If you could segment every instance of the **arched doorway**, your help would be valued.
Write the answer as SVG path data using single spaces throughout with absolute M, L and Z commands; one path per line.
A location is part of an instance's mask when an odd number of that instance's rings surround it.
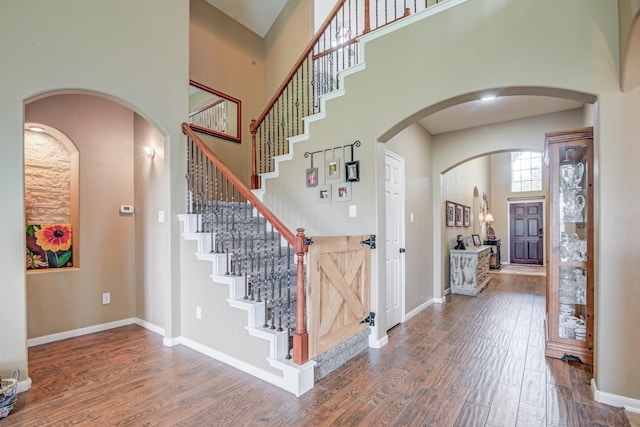
M 77 148 L 77 197 L 71 207 L 76 239 L 74 257 L 73 268 L 27 274 L 27 321 L 28 345 L 34 345 L 136 322 L 144 322 L 162 332 L 165 322 L 163 289 L 157 275 L 162 273 L 154 261 L 156 252 L 168 234 L 167 225 L 158 221 L 159 211 L 167 204 L 168 192 L 164 168 L 164 138 L 152 124 L 129 107 L 100 93 L 76 92 L 58 92 L 42 95 L 25 103 L 25 123 L 40 123 L 49 130 L 55 129 L 73 141 Z M 145 147 L 154 148 L 155 157 L 146 156 Z M 132 210 L 121 209 L 122 206 L 133 206 Z

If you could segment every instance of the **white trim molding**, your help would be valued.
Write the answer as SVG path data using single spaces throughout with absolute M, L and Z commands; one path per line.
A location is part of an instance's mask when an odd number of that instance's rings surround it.
M 597 390 L 595 379 L 591 378 L 591 387 L 593 395 L 594 400 L 601 403 L 609 405 L 618 407 L 622 407 L 626 410 L 630 412 L 636 413 L 640 413 L 640 400 L 617 395 Z
M 405 322 L 409 320 L 431 305 L 435 303 L 435 299 L 433 298 L 423 303 L 405 315 Z
M 31 347 L 58 341 L 90 334 L 136 323 L 140 319 L 132 318 L 128 318 L 117 321 L 105 323 L 77 329 L 43 336 L 29 339 L 27 341 L 27 347 Z M 144 325 L 139 325 L 144 327 Z

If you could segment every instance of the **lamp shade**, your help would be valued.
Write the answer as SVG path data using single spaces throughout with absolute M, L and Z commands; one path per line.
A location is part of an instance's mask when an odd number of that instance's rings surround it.
M 491 213 L 487 213 L 487 214 L 484 220 L 487 223 L 492 223 L 494 220 Z

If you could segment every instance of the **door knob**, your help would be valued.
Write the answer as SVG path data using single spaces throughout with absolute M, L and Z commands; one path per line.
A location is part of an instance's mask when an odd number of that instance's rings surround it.
M 401 253 L 405 253 L 406 252 L 405 248 L 400 248 L 399 251 Z

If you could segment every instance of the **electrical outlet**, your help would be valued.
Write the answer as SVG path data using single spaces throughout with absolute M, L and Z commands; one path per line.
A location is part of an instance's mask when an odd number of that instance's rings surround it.
M 202 317 L 202 311 L 200 306 L 196 306 L 196 319 L 200 320 Z
M 108 304 L 110 304 L 110 293 L 103 293 L 102 296 L 102 303 L 103 305 Z

